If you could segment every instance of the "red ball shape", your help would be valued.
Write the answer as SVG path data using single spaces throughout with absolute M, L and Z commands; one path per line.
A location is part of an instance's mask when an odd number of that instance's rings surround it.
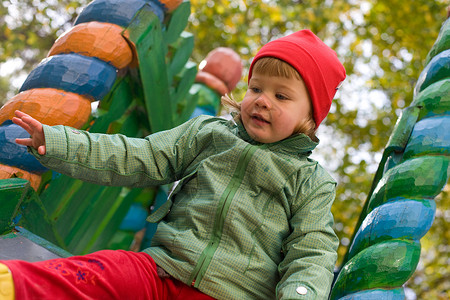
M 220 47 L 210 51 L 204 61 L 206 62 L 205 66 L 201 69 L 203 72 L 207 72 L 213 75 L 223 81 L 227 87 L 229 92 L 233 90 L 241 78 L 243 69 L 241 60 L 239 55 L 235 51 L 230 48 Z

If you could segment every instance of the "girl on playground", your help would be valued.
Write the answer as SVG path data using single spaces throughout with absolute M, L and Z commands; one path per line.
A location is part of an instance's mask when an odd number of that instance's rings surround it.
M 338 240 L 332 228 L 333 218 L 330 209 L 335 196 L 335 181 L 320 165 L 308 157 L 319 142 L 314 133 L 328 113 L 335 93 L 345 76 L 345 70 L 334 52 L 309 30 L 302 30 L 265 44 L 253 59 L 249 71 L 247 92 L 239 104 L 225 96 L 224 103 L 235 108 L 232 120 L 206 116 L 197 117 L 176 128 L 141 138 L 129 138 L 122 135 L 95 134 L 62 126 L 46 126 L 18 110 L 13 121 L 31 134 L 30 138 L 17 139 L 17 143 L 27 146 L 43 165 L 60 173 L 98 184 L 134 187 L 145 187 L 179 181 L 166 203 L 148 217 L 148 221 L 159 223 L 150 247 L 140 252 L 105 250 L 85 255 L 31 263 L 17 260 L 0 261 L 0 294 L 9 299 L 291 299 L 327 299 L 333 277 Z

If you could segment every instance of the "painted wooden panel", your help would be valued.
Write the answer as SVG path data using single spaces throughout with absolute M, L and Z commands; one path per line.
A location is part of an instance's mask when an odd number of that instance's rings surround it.
M 14 226 L 13 219 L 16 215 L 23 198 L 24 198 L 24 187 L 30 184 L 27 180 L 18 178 L 11 179 L 0 180 L 0 192 L 1 196 L 0 207 L 0 235 L 11 231 Z M 1 166 L 0 164 L 0 175 L 1 173 Z
M 35 88 L 19 93 L 8 101 L 1 109 L 0 124 L 7 120 L 13 118 L 15 110 L 20 110 L 32 116 L 36 119 L 43 123 L 51 126 L 56 125 L 66 125 L 72 127 L 79 128 L 85 124 L 88 120 L 91 112 L 91 101 L 86 97 L 73 93 L 50 88 Z
M 34 69 L 32 70 L 19 91 L 24 91 L 29 89 L 46 87 L 59 89 L 70 92 L 86 96 L 96 100 L 100 100 L 108 93 L 116 79 L 116 68 L 101 60 L 72 53 L 73 54 L 64 54 L 52 56 L 45 59 Z
M 133 57 L 133 53 L 127 41 L 122 34 L 124 29 L 118 25 L 106 23 L 94 22 L 83 23 L 73 27 L 58 38 L 50 50 L 48 56 L 66 53 L 77 53 L 85 56 L 94 57 L 111 64 L 118 69 L 126 68 L 132 61 Z

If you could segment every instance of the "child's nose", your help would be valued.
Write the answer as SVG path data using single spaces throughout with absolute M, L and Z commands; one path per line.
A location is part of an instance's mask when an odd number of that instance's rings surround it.
M 257 106 L 262 107 L 260 108 L 271 109 L 272 107 L 272 103 L 268 96 L 262 93 L 263 94 L 260 94 L 258 98 L 257 98 L 255 102 Z

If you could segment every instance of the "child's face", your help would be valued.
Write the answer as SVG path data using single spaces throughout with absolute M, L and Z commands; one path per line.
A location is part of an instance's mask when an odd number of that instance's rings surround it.
M 284 139 L 295 133 L 300 124 L 304 122 L 309 118 L 311 111 L 311 103 L 307 89 L 303 81 L 295 78 L 287 78 L 263 75 L 258 73 L 253 73 L 249 83 L 248 89 L 241 104 L 241 116 L 243 124 L 248 133 L 254 140 L 264 143 L 273 143 Z

